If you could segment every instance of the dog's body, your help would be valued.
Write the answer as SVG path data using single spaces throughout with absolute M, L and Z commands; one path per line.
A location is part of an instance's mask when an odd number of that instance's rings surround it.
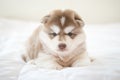
M 71 10 L 67 10 L 63 11 L 59 10 L 56 10 L 51 13 L 43 18 L 42 21 L 42 25 L 36 29 L 32 36 L 30 38 L 28 42 L 27 49 L 27 54 L 23 55 L 23 59 L 26 61 L 32 60 L 32 62 L 40 67 L 45 68 L 56 69 L 60 69 L 64 67 L 68 67 L 72 66 L 73 67 L 77 67 L 86 65 L 90 64 L 90 60 L 87 53 L 86 49 L 85 38 L 85 34 L 82 28 L 84 26 L 84 22 L 82 20 L 78 15 L 78 14 Z

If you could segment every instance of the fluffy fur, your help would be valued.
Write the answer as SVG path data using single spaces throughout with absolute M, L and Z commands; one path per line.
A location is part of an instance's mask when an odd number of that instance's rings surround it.
M 33 32 L 32 36 L 28 39 L 27 47 L 26 51 L 27 49 L 26 55 L 25 53 L 22 57 L 26 62 L 30 61 L 32 64 L 36 64 L 38 66 L 42 68 L 55 69 L 61 69 L 65 67 L 78 67 L 88 65 L 90 64 L 90 60 L 87 53 L 86 49 L 85 38 L 85 34 L 83 30 L 84 23 L 80 16 L 75 12 L 71 10 L 63 10 L 65 11 L 59 10 L 54 10 L 49 14 L 45 16 L 42 20 L 42 25 L 41 25 Z

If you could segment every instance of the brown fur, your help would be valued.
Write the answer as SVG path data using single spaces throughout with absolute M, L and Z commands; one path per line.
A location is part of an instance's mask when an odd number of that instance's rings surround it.
M 63 11 L 59 10 L 55 10 L 48 15 L 44 17 L 42 21 L 45 25 L 45 27 L 49 28 L 51 25 L 55 24 L 59 26 L 62 30 L 66 27 L 70 25 L 72 25 L 77 27 L 81 27 L 85 24 L 84 23 L 80 16 L 78 16 L 78 14 L 71 10 L 67 10 Z M 60 22 L 60 19 L 63 15 L 66 19 L 66 21 L 64 25 L 63 26 Z
M 84 23 L 80 16 L 78 16 L 78 14 L 71 10 L 67 10 L 63 11 L 59 10 L 55 10 L 48 15 L 44 17 L 42 21 L 44 24 L 47 30 L 45 31 L 50 31 L 47 33 L 50 33 L 51 29 L 50 30 L 50 26 L 55 25 L 60 26 L 58 27 L 62 30 L 61 31 L 58 35 L 60 36 L 60 40 L 59 38 L 60 41 L 64 39 L 65 41 L 65 34 L 67 34 L 63 32 L 64 30 L 67 26 L 71 26 L 72 25 L 76 27 L 72 32 L 76 33 L 77 35 L 79 31 L 80 33 L 80 29 L 78 29 L 84 26 Z M 63 26 L 60 21 L 61 17 L 63 17 L 63 15 L 66 19 L 65 23 Z M 76 36 L 74 35 L 71 37 L 73 38 Z M 50 36 L 50 38 L 54 38 L 52 37 Z

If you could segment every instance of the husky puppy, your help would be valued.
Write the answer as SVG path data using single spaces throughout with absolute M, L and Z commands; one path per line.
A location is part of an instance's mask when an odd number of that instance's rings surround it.
M 63 10 L 65 11 L 59 10 L 54 10 L 44 17 L 43 18 L 40 26 L 36 29 L 28 40 L 26 52 L 27 51 L 22 57 L 24 60 L 24 61 L 29 62 L 38 66 L 41 68 L 54 69 L 61 69 L 65 67 L 78 67 L 88 65 L 90 64 L 90 59 L 87 53 L 86 48 L 85 38 L 85 34 L 83 30 L 84 23 L 80 16 L 74 11 L 70 10 Z

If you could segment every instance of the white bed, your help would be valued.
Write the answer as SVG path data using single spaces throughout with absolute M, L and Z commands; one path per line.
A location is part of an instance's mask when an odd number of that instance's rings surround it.
M 86 25 L 84 28 L 86 32 L 87 38 L 87 46 L 89 55 L 95 58 L 95 60 L 91 65 L 83 67 L 75 68 L 66 68 L 62 70 L 53 70 L 41 69 L 35 66 L 36 65 L 26 64 L 21 60 L 20 55 L 25 52 L 25 45 L 24 47 L 25 42 L 32 32 L 39 24 L 39 22 L 30 22 L 16 20 L 4 19 L 0 19 L 0 80 L 120 80 L 120 23 L 104 24 L 96 24 Z

